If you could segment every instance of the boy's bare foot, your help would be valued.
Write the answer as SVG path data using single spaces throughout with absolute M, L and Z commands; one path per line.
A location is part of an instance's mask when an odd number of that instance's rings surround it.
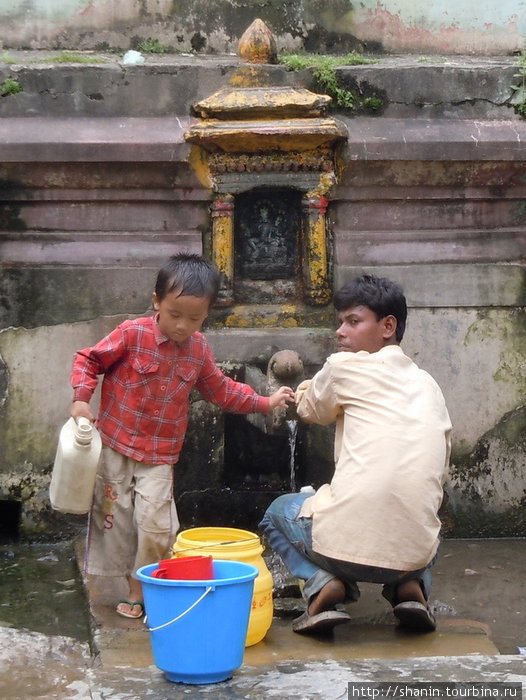
M 413 631 L 424 632 L 434 631 L 436 628 L 436 621 L 434 616 L 430 610 L 426 599 L 421 588 L 420 583 L 416 580 L 411 580 L 403 583 L 398 586 L 396 592 L 396 604 L 393 609 L 394 616 L 399 620 L 400 626 Z
M 141 582 L 137 579 L 131 576 L 127 576 L 127 580 L 129 588 L 129 592 L 128 597 L 120 600 L 116 608 L 116 612 L 121 616 L 133 619 L 139 619 L 144 613 L 144 607 Z
M 116 612 L 123 617 L 134 619 L 140 619 L 144 614 L 144 605 L 143 601 L 135 600 L 121 599 L 118 604 L 116 608 Z
M 330 610 L 334 610 L 336 605 L 344 602 L 346 593 L 344 582 L 337 578 L 332 578 L 311 600 L 308 607 L 308 614 L 311 616 Z
M 346 612 L 335 610 L 335 606 L 345 600 L 346 593 L 344 584 L 340 579 L 334 578 L 329 581 L 311 600 L 309 605 L 307 611 L 293 622 L 292 627 L 293 631 L 302 634 L 307 634 L 329 632 L 337 625 L 350 621 L 350 617 Z
M 427 601 L 423 594 L 422 589 L 418 580 L 414 579 L 398 585 L 395 596 L 396 603 L 411 601 L 415 601 L 427 606 Z

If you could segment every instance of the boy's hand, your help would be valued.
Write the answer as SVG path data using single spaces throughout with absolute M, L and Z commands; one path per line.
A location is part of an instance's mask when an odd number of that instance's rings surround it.
M 74 401 L 72 405 L 71 415 L 77 423 L 80 417 L 86 418 L 92 422 L 94 422 L 95 418 L 92 412 L 88 403 L 81 401 Z
M 278 390 L 269 396 L 270 406 L 272 410 L 276 408 L 281 407 L 287 408 L 288 404 L 295 402 L 295 395 L 293 390 L 289 387 L 285 386 L 281 386 Z

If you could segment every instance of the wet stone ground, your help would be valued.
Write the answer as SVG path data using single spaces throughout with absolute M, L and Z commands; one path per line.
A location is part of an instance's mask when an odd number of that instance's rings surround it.
M 90 624 L 88 600 L 83 586 L 76 559 L 74 548 L 70 542 L 58 544 L 31 544 L 0 545 L 0 626 L 6 627 L 21 628 L 50 635 L 63 635 L 86 643 L 90 638 Z
M 396 629 L 394 619 L 377 586 L 363 584 L 360 602 L 347 607 L 353 621 L 336 629 L 331 638 L 319 639 L 292 634 L 289 621 L 302 611 L 295 586 L 270 556 L 269 561 L 281 598 L 276 600 L 274 622 L 264 641 L 245 650 L 244 664 L 230 681 L 206 686 L 188 686 L 168 683 L 152 661 L 148 634 L 142 622 L 125 621 L 114 614 L 113 605 L 91 606 L 91 618 L 71 545 L 0 546 L 0 698 L 15 700 L 50 697 L 59 700 L 145 700 L 181 700 L 185 698 L 310 700 L 316 698 L 347 698 L 347 683 L 355 680 L 474 681 L 526 681 L 526 657 L 521 654 L 526 645 L 526 540 L 445 540 L 435 568 L 431 602 L 439 620 L 436 634 L 409 636 Z M 94 633 L 94 646 L 90 646 L 90 622 Z

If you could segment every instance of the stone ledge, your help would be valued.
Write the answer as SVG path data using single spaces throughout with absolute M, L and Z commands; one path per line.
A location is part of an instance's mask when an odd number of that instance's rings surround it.
M 359 117 L 345 120 L 348 130 L 348 141 L 343 150 L 344 160 L 349 161 L 393 160 L 398 161 L 481 161 L 488 160 L 503 161 L 524 160 L 526 156 L 526 121 L 506 120 L 421 119 L 412 119 L 374 118 Z
M 526 231 L 522 228 L 471 229 L 465 228 L 448 229 L 388 230 L 353 230 L 334 227 L 335 256 L 339 266 L 376 265 L 383 265 L 388 261 L 389 265 L 409 265 L 447 263 L 482 263 L 505 262 L 515 263 L 521 258 L 526 258 Z
M 7 162 L 154 162 L 179 162 L 188 160 L 190 147 L 184 142 L 184 132 L 197 121 L 190 117 L 124 118 L 57 118 L 35 117 L 5 118 L 0 120 L 0 161 Z M 454 119 L 403 119 L 358 117 L 342 120 L 348 132 L 347 143 L 342 151 L 346 161 L 418 161 L 521 161 L 526 159 L 526 121 L 489 120 L 481 121 Z
M 163 260 L 178 251 L 192 252 L 198 254 L 202 253 L 201 232 L 196 230 L 185 231 L 175 230 L 166 232 L 145 231 L 131 232 L 34 232 L 5 232 L 0 234 L 0 256 L 4 268 L 15 265 L 36 266 L 45 265 L 87 268 L 94 266 L 98 269 L 120 267 L 124 268 L 158 266 Z
M 188 117 L 142 118 L 69 118 L 28 117 L 24 118 L 5 118 L 0 121 L 0 161 L 7 162 L 173 162 L 188 161 L 190 147 L 184 141 L 183 134 L 194 121 Z
M 289 349 L 298 352 L 307 366 L 323 364 L 328 355 L 335 351 L 334 334 L 332 329 L 324 328 L 318 329 L 297 327 L 288 329 L 271 327 L 273 328 L 216 329 L 206 329 L 205 333 L 212 349 L 217 363 L 234 359 L 238 362 L 253 362 L 259 359 L 264 359 L 267 363 L 271 355 L 279 349 Z
M 507 263 L 471 264 L 459 263 L 362 266 L 338 266 L 335 277 L 335 284 L 337 288 L 356 275 L 369 273 L 390 278 L 400 283 L 404 289 L 409 307 L 414 308 L 508 307 L 523 306 L 525 302 L 526 271 L 522 265 Z
M 305 88 L 319 92 L 324 92 L 316 83 L 312 70 L 290 71 L 283 65 L 244 64 L 237 55 L 213 55 L 149 54 L 144 65 L 122 67 L 120 55 L 104 53 L 82 53 L 84 63 L 52 63 L 60 54 L 56 51 L 8 51 L 9 63 L 0 64 L 2 76 L 17 79 L 23 91 L 0 101 L 0 116 L 99 117 L 122 115 L 133 117 L 154 117 L 190 114 L 193 106 L 219 89 L 228 86 Z M 513 95 L 511 85 L 516 84 L 517 60 L 516 56 L 437 56 L 369 54 L 374 63 L 338 67 L 337 73 L 345 87 L 365 96 L 376 96 L 381 100 L 383 117 L 451 118 L 456 119 L 520 119 L 511 106 Z M 105 63 L 90 63 L 90 59 L 100 59 Z

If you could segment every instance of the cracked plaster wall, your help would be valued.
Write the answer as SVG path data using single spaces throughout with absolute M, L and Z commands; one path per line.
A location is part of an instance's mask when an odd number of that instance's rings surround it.
M 454 448 L 445 520 L 453 534 L 495 536 L 500 534 L 525 536 L 525 523 L 521 512 L 526 495 L 524 438 L 526 421 L 523 405 L 526 387 L 523 370 L 526 339 L 524 312 L 511 309 L 434 309 L 412 308 L 403 345 L 405 351 L 434 376 L 443 389 L 454 426 Z M 71 397 L 69 371 L 74 351 L 97 340 L 125 317 L 100 317 L 89 322 L 41 327 L 33 329 L 9 328 L 0 332 L 0 364 L 10 381 L 2 383 L 0 443 L 4 446 L 0 466 L 0 498 L 22 501 L 22 531 L 33 535 L 57 531 L 67 535 L 72 527 L 82 525 L 82 519 L 57 515 L 48 510 L 48 485 L 59 429 L 68 416 Z M 178 467 L 183 486 L 178 493 L 222 488 L 223 415 L 202 400 L 194 403 L 193 416 L 197 431 L 189 434 L 189 451 Z M 234 357 L 239 343 L 235 333 L 229 342 L 220 332 L 218 338 L 210 337 L 216 352 Z M 263 336 L 255 341 L 254 348 L 266 352 Z M 318 358 L 328 351 L 326 339 L 321 339 Z M 410 282 L 406 286 L 410 296 L 415 292 Z M 272 331 L 267 336 L 270 351 Z M 308 341 L 303 337 L 298 346 Z
M 411 0 L 364 0 L 360 3 L 338 0 L 328 3 L 317 0 L 273 0 L 263 3 L 256 0 L 174 0 L 88 0 L 29 0 L 23 3 L 0 0 L 0 23 L 4 30 L 0 48 L 30 48 L 123 49 L 134 48 L 141 39 L 154 38 L 174 51 L 217 53 L 235 52 L 241 34 L 257 16 L 263 19 L 275 33 L 279 48 L 345 52 L 353 49 L 394 52 L 503 54 L 523 49 L 526 30 L 526 3 L 522 0 L 504 0 L 497 4 L 482 4 L 474 0 L 465 0 L 460 3 L 449 0 L 417 5 Z
M 526 529 L 524 506 L 526 502 L 526 377 L 524 371 L 524 349 L 526 345 L 526 313 L 524 309 L 498 308 L 490 309 L 461 308 L 457 309 L 436 309 L 432 314 L 422 310 L 410 312 L 404 348 L 420 365 L 434 376 L 443 389 L 454 428 L 453 450 L 447 489 L 448 498 L 444 510 L 445 529 L 456 536 L 524 536 Z
M 68 379 L 75 351 L 93 344 L 130 315 L 98 316 L 87 322 L 63 323 L 35 328 L 10 327 L 0 330 L 0 442 L 3 448 L 0 458 L 0 506 L 2 500 L 17 501 L 22 505 L 20 528 L 24 536 L 48 537 L 52 534 L 69 536 L 85 524 L 85 518 L 54 513 L 50 510 L 48 489 L 60 429 L 69 416 L 72 392 Z M 203 400 L 195 391 L 192 397 L 189 430 L 177 469 L 176 498 L 181 499 L 180 510 L 187 523 L 195 516 L 196 506 L 206 514 L 209 508 L 223 508 L 225 500 L 234 502 L 234 494 L 225 492 L 224 461 L 224 415 L 218 408 Z M 242 331 L 225 333 L 209 330 L 207 334 L 216 358 L 225 373 L 234 378 L 248 383 L 261 393 L 265 393 L 266 377 L 262 370 L 278 347 L 304 348 L 303 355 L 312 372 L 328 353 L 327 334 L 308 330 L 290 331 L 260 328 L 247 339 Z M 232 524 L 246 527 L 248 495 L 235 502 L 241 522 Z M 247 417 L 259 435 L 266 431 L 264 417 L 257 415 Z M 257 497 L 262 515 L 270 496 L 263 494 Z M 90 403 L 97 410 L 99 389 Z M 213 498 L 219 494 L 219 502 L 210 504 L 210 493 Z

